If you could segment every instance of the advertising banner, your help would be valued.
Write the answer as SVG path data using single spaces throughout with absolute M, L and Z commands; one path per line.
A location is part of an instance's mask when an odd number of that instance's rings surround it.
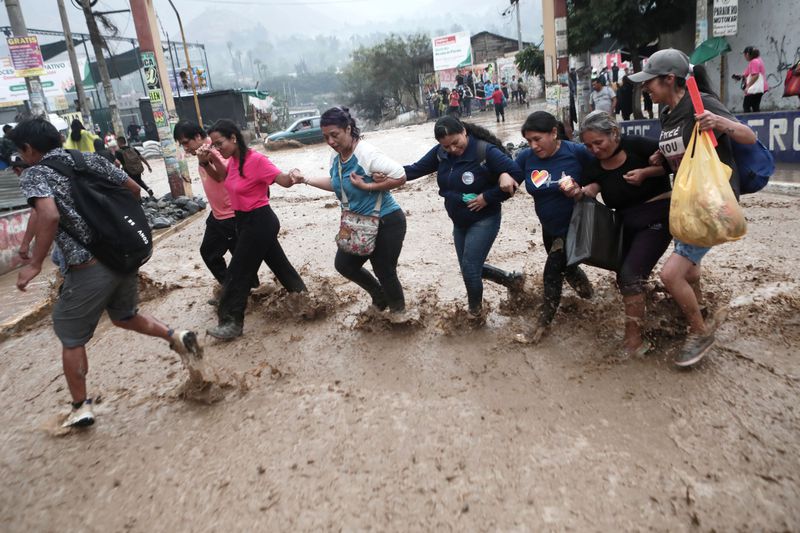
M 74 90 L 74 82 L 70 66 L 67 61 L 55 61 L 44 64 L 43 72 L 40 76 L 41 85 L 48 102 L 48 109 L 53 110 L 67 109 L 68 104 L 65 92 Z M 0 107 L 6 107 L 20 105 L 29 98 L 24 78 L 17 76 L 11 57 L 0 57 Z
M 712 24 L 714 37 L 723 36 L 731 36 L 737 34 L 738 26 L 738 0 L 714 0 L 713 5 Z
M 18 77 L 40 76 L 45 73 L 43 60 L 37 36 L 27 36 L 25 37 L 7 37 L 7 43 L 14 68 Z
M 433 38 L 432 40 L 434 71 L 458 68 L 471 65 L 473 61 L 470 36 L 469 32 L 461 32 Z

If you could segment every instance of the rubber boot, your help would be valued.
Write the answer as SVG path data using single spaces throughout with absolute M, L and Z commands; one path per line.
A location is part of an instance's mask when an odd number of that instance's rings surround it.
M 512 271 L 506 271 L 497 267 L 485 263 L 483 266 L 481 277 L 486 280 L 494 282 L 510 289 L 520 289 L 524 283 L 524 274 Z
M 574 289 L 579 296 L 584 299 L 591 299 L 593 295 L 593 288 L 591 283 L 585 273 L 577 266 L 571 266 L 566 268 L 565 275 L 565 279 L 570 286 Z

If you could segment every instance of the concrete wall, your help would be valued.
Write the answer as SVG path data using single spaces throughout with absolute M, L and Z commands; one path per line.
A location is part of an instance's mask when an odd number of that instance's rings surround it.
M 30 209 L 25 209 L 0 214 L 0 275 L 4 274 L 21 265 L 21 260 L 18 254 L 19 247 L 22 241 L 30 214 Z
M 742 51 L 747 46 L 753 46 L 759 49 L 766 68 L 768 82 L 770 89 L 762 98 L 761 111 L 799 109 L 798 97 L 783 98 L 783 84 L 788 68 L 800 59 L 800 0 L 739 0 L 738 35 L 726 37 L 733 50 L 727 54 L 727 68 L 724 76 L 725 88 L 725 105 L 733 111 L 742 112 L 743 92 L 736 81 L 731 79 L 731 74 L 741 74 L 747 66 Z M 720 59 L 716 58 L 706 64 L 715 86 L 719 87 L 720 79 Z M 709 37 L 712 37 L 712 2 L 709 2 Z M 683 50 L 690 54 L 693 48 Z

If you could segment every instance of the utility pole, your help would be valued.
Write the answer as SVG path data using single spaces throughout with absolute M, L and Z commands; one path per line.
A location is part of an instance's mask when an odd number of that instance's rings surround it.
M 79 0 L 84 13 L 91 42 L 94 50 L 96 63 L 100 74 L 108 106 L 111 112 L 112 125 L 115 135 L 124 135 L 124 129 L 111 82 L 103 51 L 104 43 L 91 8 L 91 0 Z
M 93 127 L 91 117 L 89 100 L 82 84 L 82 76 L 77 59 L 75 49 L 65 5 L 63 0 L 57 0 L 58 7 L 61 19 L 68 53 L 79 104 L 83 120 L 83 123 L 87 130 L 93 131 Z
M 192 196 L 191 181 L 183 154 L 173 139 L 171 123 L 171 115 L 175 113 L 175 106 L 169 84 L 162 85 L 162 80 L 166 80 L 166 69 L 162 46 L 156 23 L 157 20 L 153 6 L 153 0 L 129 0 L 140 50 L 147 90 L 153 113 L 152 119 L 157 128 L 168 177 L 171 195 L 175 198 L 182 196 Z
M 191 63 L 181 18 L 172 0 L 169 0 L 169 3 L 175 13 L 178 20 L 185 56 L 187 64 L 188 72 L 192 90 L 194 103 L 198 123 L 202 128 L 203 124 L 200 108 L 195 80 L 195 74 L 193 69 Z
M 46 100 L 39 76 L 26 76 L 24 78 L 29 97 L 30 114 L 34 116 L 48 118 L 47 111 Z M 10 24 L 14 37 L 28 37 L 28 32 L 20 6 L 19 0 L 6 0 L 5 2 Z
M 519 0 L 511 0 L 511 4 L 515 5 L 516 11 L 517 32 L 518 40 L 518 50 L 522 52 L 523 48 L 521 33 L 521 28 L 520 9 Z

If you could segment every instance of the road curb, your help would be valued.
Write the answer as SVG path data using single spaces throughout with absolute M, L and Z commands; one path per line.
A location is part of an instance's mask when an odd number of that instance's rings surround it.
M 55 300 L 51 298 L 47 298 L 34 304 L 28 309 L 14 316 L 0 324 L 0 342 L 3 342 L 27 327 L 37 322 L 42 318 L 49 313 Z M 153 237 L 153 241 L 154 247 L 165 238 L 174 234 L 180 231 L 198 219 L 205 217 L 207 213 L 206 210 L 202 210 L 180 221 L 172 226 L 161 231 Z

